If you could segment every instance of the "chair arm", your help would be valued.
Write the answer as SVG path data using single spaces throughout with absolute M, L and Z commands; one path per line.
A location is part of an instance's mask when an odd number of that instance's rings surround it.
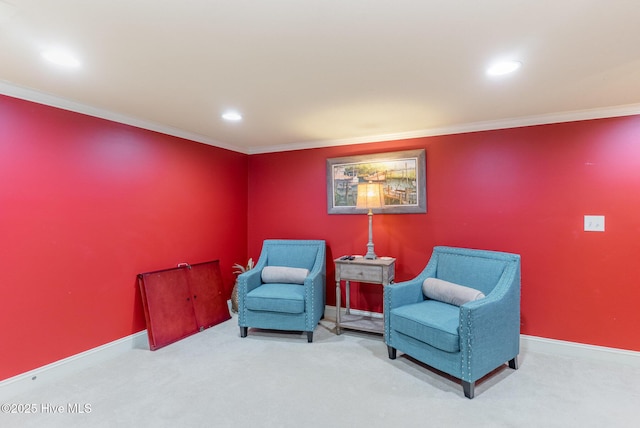
M 415 279 L 411 280 L 387 285 L 384 286 L 384 301 L 385 309 L 391 310 L 397 307 L 403 306 L 408 304 L 417 303 L 424 300 L 424 297 L 422 291 L 422 282 Z
M 318 277 L 321 273 L 325 272 L 326 268 L 324 264 L 321 262 L 317 261 L 309 273 L 308 272 L 307 278 L 314 278 Z
M 416 303 L 424 300 L 424 296 L 422 292 L 422 281 L 416 278 L 411 280 L 384 286 L 383 309 L 384 317 L 384 337 L 387 345 L 392 345 L 389 341 L 391 328 L 391 310 L 395 308 L 409 304 Z
M 387 313 L 392 309 L 401 306 L 414 303 L 418 303 L 425 300 L 422 290 L 422 285 L 425 279 L 429 277 L 435 277 L 436 273 L 437 262 L 437 258 L 432 258 L 420 274 L 413 279 L 389 285 L 384 287 L 384 309 Z
M 261 285 L 262 281 L 261 278 L 262 268 L 255 268 L 241 274 L 237 277 L 238 281 L 238 295 L 244 295 L 249 292 Z
M 316 266 L 307 276 L 304 281 L 304 286 L 307 288 L 311 288 L 322 287 L 324 280 L 324 272 L 321 266 L 320 267 Z
M 500 365 L 513 358 L 519 353 L 520 315 L 520 296 L 519 269 L 514 267 L 513 269 L 507 268 L 494 290 L 484 298 L 464 304 L 460 308 L 460 325 L 459 329 L 462 358 L 462 379 L 466 381 L 475 381 Z M 473 356 L 480 355 L 479 359 Z
M 262 282 L 261 277 L 262 269 L 265 263 L 259 264 L 253 269 L 238 275 L 237 279 L 238 309 L 239 307 L 238 318 L 238 322 L 241 327 L 246 326 L 246 311 L 242 309 L 245 308 L 245 300 L 247 293 L 261 285 Z
M 324 313 L 325 302 L 326 274 L 326 266 L 322 262 L 317 262 L 310 273 L 305 279 L 304 283 L 305 291 L 306 311 L 308 315 L 305 321 L 306 331 L 313 331 L 315 327 Z

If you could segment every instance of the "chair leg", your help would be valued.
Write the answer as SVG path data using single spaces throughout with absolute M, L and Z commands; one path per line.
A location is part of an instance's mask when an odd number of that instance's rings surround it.
M 248 329 L 248 327 L 240 327 L 240 335 L 242 338 L 247 337 Z
M 396 359 L 397 354 L 397 350 L 394 348 L 390 346 L 387 346 L 388 350 L 388 354 L 389 358 L 393 360 Z
M 313 339 L 313 331 L 307 331 L 309 332 L 305 332 L 307 333 L 307 337 L 308 343 L 312 343 Z
M 464 394 L 467 398 L 472 399 L 474 398 L 474 390 L 475 382 L 468 382 L 463 380 L 462 383 Z
M 509 368 L 516 370 L 519 368 L 518 363 L 518 361 L 517 356 L 508 361 Z

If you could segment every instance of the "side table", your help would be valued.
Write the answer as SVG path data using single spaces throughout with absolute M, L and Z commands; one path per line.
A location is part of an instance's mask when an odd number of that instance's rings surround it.
M 384 331 L 384 321 L 381 313 L 379 317 L 373 316 L 355 315 L 351 314 L 350 301 L 350 281 L 379 284 L 383 286 L 393 283 L 395 275 L 395 258 L 385 257 L 372 260 L 358 257 L 352 260 L 344 260 L 340 258 L 334 260 L 335 266 L 336 288 L 336 334 L 340 335 L 342 328 L 378 333 L 382 334 Z M 341 305 L 341 288 L 340 284 L 344 279 L 346 288 L 345 292 L 346 298 L 346 302 L 344 314 L 342 314 Z

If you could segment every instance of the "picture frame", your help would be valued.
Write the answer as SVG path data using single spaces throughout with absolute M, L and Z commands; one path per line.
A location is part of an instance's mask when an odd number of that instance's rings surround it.
M 327 159 L 326 166 L 327 194 L 327 205 L 329 214 L 366 214 L 368 210 L 356 208 L 357 192 L 357 184 L 370 181 L 381 183 L 384 191 L 385 205 L 381 208 L 373 209 L 373 213 L 395 214 L 418 213 L 427 213 L 426 188 L 426 151 L 422 149 L 381 153 Z

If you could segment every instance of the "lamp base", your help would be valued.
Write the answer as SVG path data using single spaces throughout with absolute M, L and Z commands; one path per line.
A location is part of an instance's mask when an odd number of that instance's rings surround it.
M 377 259 L 377 257 L 375 253 L 367 253 L 364 257 L 364 259 L 373 260 Z
M 367 246 L 367 252 L 364 258 L 369 260 L 373 260 L 377 259 L 377 257 L 374 251 L 374 245 L 372 235 L 372 220 L 373 214 L 371 209 L 369 209 L 368 218 L 368 226 L 369 238 Z

